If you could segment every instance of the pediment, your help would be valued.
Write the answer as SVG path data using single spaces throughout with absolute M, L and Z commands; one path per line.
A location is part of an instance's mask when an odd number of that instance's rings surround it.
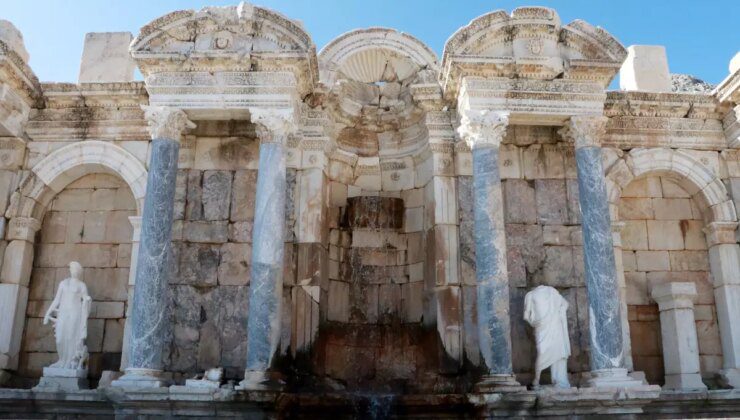
M 560 78 L 598 83 L 606 87 L 616 74 L 626 56 L 626 49 L 606 31 L 581 20 L 576 20 L 563 26 L 555 10 L 542 7 L 523 7 L 514 10 L 511 14 L 501 10 L 482 15 L 461 28 L 450 37 L 445 46 L 440 77 L 447 95 L 453 95 L 464 75 L 483 78 L 500 77 L 549 80 Z
M 198 11 L 190 10 L 172 12 L 153 21 L 142 28 L 139 35 L 132 43 L 131 50 L 134 55 L 141 53 L 186 55 L 199 54 L 207 55 L 212 54 L 221 55 L 230 53 L 253 54 L 251 53 L 309 52 L 315 49 L 311 39 L 300 24 L 276 12 L 242 2 L 239 6 L 215 7 L 207 7 Z

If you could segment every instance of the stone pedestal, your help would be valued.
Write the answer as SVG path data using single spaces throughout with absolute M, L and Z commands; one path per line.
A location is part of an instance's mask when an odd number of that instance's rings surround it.
M 124 376 L 112 383 L 112 387 L 159 387 L 166 384 L 161 377 L 163 365 L 164 330 L 169 303 L 166 290 L 170 273 L 171 232 L 180 138 L 185 129 L 195 127 L 181 110 L 163 107 L 146 107 L 146 115 L 153 140 L 141 229 L 141 234 L 136 273 L 127 365 Z
M 57 392 L 55 391 L 76 391 L 89 388 L 87 377 L 88 373 L 87 369 L 70 369 L 46 367 L 43 370 L 43 374 L 38 385 L 33 389 L 36 391 Z
M 674 282 L 655 286 L 651 292 L 653 299 L 659 304 L 662 342 L 665 373 L 665 389 L 685 390 L 706 390 L 706 386 L 702 382 L 700 373 L 699 352 L 695 321 L 693 309 L 693 300 L 697 295 L 695 283 L 691 282 Z
M 259 112 L 255 111 L 252 116 L 254 122 L 259 124 L 257 132 L 261 141 L 255 207 L 247 332 L 247 358 L 244 380 L 239 383 L 238 390 L 260 390 L 274 387 L 277 383 L 270 380 L 271 376 L 270 369 L 280 341 L 282 291 L 285 218 L 286 178 L 285 146 L 289 133 L 293 133 L 292 115 L 275 112 Z
M 459 132 L 471 148 L 473 161 L 474 235 L 476 254 L 477 309 L 480 352 L 488 372 L 476 387 L 477 392 L 511 392 L 525 390 L 514 378 L 512 366 L 507 255 L 501 184 L 499 169 L 499 147 L 508 126 L 508 114 L 501 112 L 477 111 L 469 111 L 463 116 Z
M 639 386 L 643 384 L 629 377 L 625 368 L 621 308 L 618 280 L 616 270 L 612 237 L 612 232 L 599 139 L 604 134 L 607 118 L 600 116 L 576 116 L 571 118 L 566 127 L 559 132 L 566 140 L 574 143 L 582 221 L 583 247 L 586 284 L 589 307 L 591 372 L 589 385 L 599 387 L 618 387 Z

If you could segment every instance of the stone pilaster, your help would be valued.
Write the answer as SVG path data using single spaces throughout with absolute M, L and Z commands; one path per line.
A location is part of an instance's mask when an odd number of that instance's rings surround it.
M 473 164 L 474 236 L 476 256 L 477 306 L 479 342 L 481 354 L 487 373 L 477 387 L 480 392 L 492 391 L 496 392 L 517 391 L 522 389 L 513 374 L 509 308 L 509 290 L 507 264 L 507 254 L 503 208 L 503 201 L 499 168 L 499 146 L 505 134 L 508 123 L 508 114 L 504 112 L 479 111 L 467 113 L 463 116 L 459 132 L 471 148 Z
M 612 232 L 615 266 L 619 291 L 622 334 L 622 343 L 625 367 L 629 371 L 633 371 L 634 367 L 631 352 L 631 342 L 628 317 L 628 310 L 626 293 L 626 283 L 624 273 L 624 269 L 621 236 L 621 232 L 625 225 L 625 222 L 612 222 Z
M 712 222 L 704 229 L 709 249 L 709 255 L 710 267 L 713 280 L 715 302 L 719 325 L 723 359 L 723 368 L 720 372 L 720 379 L 725 385 L 740 389 L 740 324 L 737 320 L 740 320 L 740 248 L 735 239 L 737 226 L 737 222 Z
M 128 361 L 130 346 L 129 346 L 131 330 L 131 320 L 133 296 L 136 277 L 136 271 L 141 233 L 141 228 L 142 216 L 129 216 L 129 221 L 132 227 L 132 232 L 128 288 L 128 303 L 126 307 L 124 333 L 122 347 L 122 354 L 120 367 L 121 371 L 125 371 Z
M 180 140 L 184 131 L 195 127 L 183 111 L 175 108 L 149 106 L 144 108 L 152 141 L 152 148 L 142 220 L 131 316 L 128 356 L 128 364 L 125 369 L 125 375 L 112 383 L 115 387 L 160 387 L 165 383 L 161 376 L 163 367 L 162 356 L 164 344 L 164 332 L 168 306 L 166 290 L 168 281 L 174 199 Z
M 659 304 L 661 332 L 665 373 L 665 384 L 663 388 L 681 390 L 707 390 L 701 379 L 699 357 L 699 350 L 693 306 L 693 300 L 697 296 L 696 285 L 692 282 L 684 283 L 675 282 L 661 284 L 654 287 L 651 293 L 652 297 Z
M 285 225 L 286 171 L 285 150 L 287 139 L 295 130 L 293 113 L 270 110 L 253 110 L 252 121 L 258 124 L 258 135 L 261 143 L 260 149 L 253 232 L 253 238 L 247 333 L 247 357 L 244 381 L 240 383 L 239 388 L 248 390 L 263 389 L 268 386 L 273 359 L 277 351 L 281 336 L 282 295 Z
M 9 242 L 3 257 L 2 271 L 0 275 L 0 371 L 4 369 L 13 370 L 18 368 L 19 356 L 24 326 L 34 252 L 33 245 L 36 232 L 40 229 L 41 223 L 34 218 L 18 217 L 10 220 L 5 237 Z
M 621 387 L 642 385 L 640 381 L 633 380 L 627 375 L 624 353 L 620 294 L 615 262 L 611 225 L 602 159 L 600 140 L 605 131 L 607 118 L 602 116 L 573 116 L 560 132 L 564 139 L 575 144 L 575 153 L 579 192 L 579 200 L 582 216 L 582 227 L 585 276 L 589 308 L 591 376 L 589 385 L 600 387 Z

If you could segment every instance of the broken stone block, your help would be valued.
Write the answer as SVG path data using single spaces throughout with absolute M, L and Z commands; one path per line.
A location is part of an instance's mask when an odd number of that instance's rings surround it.
M 79 83 L 124 82 L 132 82 L 136 65 L 129 52 L 129 46 L 133 38 L 132 34 L 128 32 L 106 32 L 102 33 L 86 33 L 78 80 Z

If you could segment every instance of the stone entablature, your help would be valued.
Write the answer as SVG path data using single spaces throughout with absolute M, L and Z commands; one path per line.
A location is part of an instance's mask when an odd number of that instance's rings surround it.
M 249 108 L 274 107 L 278 108 L 295 107 L 297 100 L 311 93 L 318 79 L 318 67 L 315 46 L 301 25 L 275 12 L 243 2 L 239 6 L 221 7 L 208 7 L 196 12 L 192 10 L 174 12 L 159 18 L 144 26 L 131 45 L 131 53 L 144 75 L 152 105 L 179 107 L 201 118 L 209 119 L 245 117 Z

